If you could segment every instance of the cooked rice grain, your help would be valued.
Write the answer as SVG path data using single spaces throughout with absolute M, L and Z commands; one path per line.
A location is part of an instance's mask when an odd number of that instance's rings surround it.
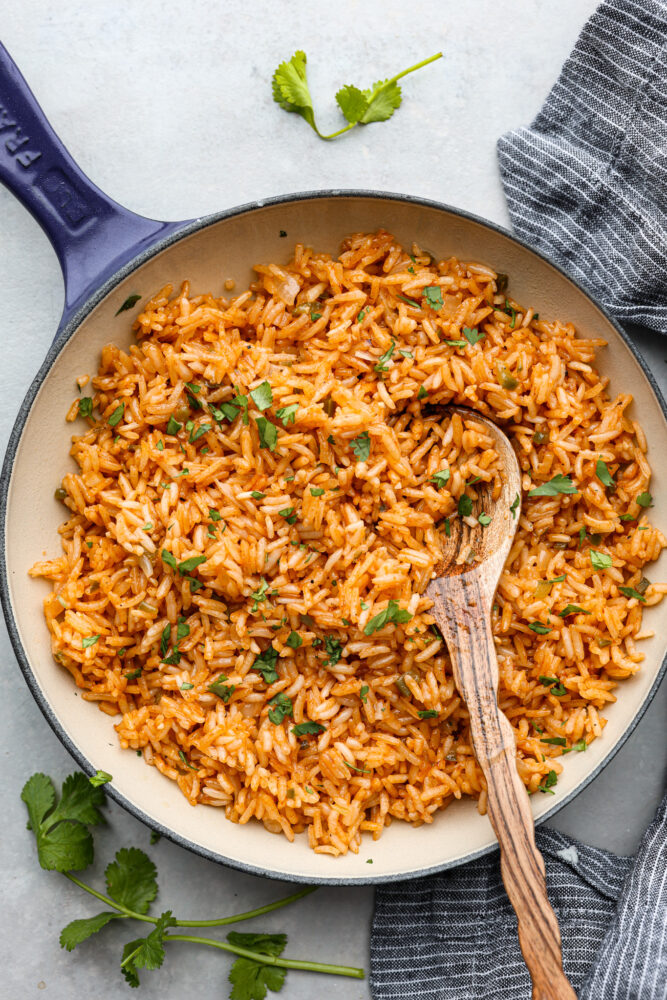
M 666 587 L 641 583 L 644 564 L 656 559 L 666 542 L 636 500 L 650 485 L 644 434 L 628 414 L 630 395 L 609 399 L 606 380 L 593 367 L 599 339 L 581 340 L 570 324 L 542 319 L 499 292 L 495 273 L 451 258 L 437 263 L 415 246 L 409 254 L 383 231 L 347 238 L 337 259 L 299 245 L 289 266 L 261 265 L 253 288 L 230 300 L 164 287 L 139 315 L 130 352 L 108 345 L 92 382 L 95 411 L 70 451 L 79 469 L 62 478 L 71 519 L 60 529 L 63 555 L 31 570 L 54 583 L 44 605 L 55 658 L 103 711 L 117 716 L 119 741 L 176 782 L 189 802 L 221 807 L 229 819 L 243 824 L 253 818 L 290 839 L 304 830 L 314 851 L 335 855 L 358 850 L 364 830 L 376 838 L 394 818 L 420 825 L 463 794 L 486 801 L 484 781 L 471 748 L 467 712 L 454 687 L 446 648 L 433 629 L 430 601 L 422 596 L 439 556 L 439 535 L 464 491 L 475 497 L 475 477 L 498 484 L 498 459 L 491 440 L 475 419 L 443 418 L 434 407 L 462 403 L 497 421 L 514 442 L 523 473 L 523 513 L 493 608 L 493 626 L 500 666 L 499 702 L 515 730 L 518 770 L 530 793 L 543 789 L 549 773 L 562 771 L 561 755 L 602 735 L 604 710 L 620 681 L 636 672 L 642 659 L 633 642 L 641 630 L 642 602 L 618 586 L 642 589 L 647 606 L 661 601 Z M 560 473 L 571 477 L 578 494 L 528 499 L 528 490 Z M 599 456 L 617 481 L 607 490 L 595 474 Z M 593 568 L 591 549 L 612 557 L 610 569 Z M 373 618 L 390 608 L 400 616 L 371 631 Z M 318 722 L 323 731 L 301 735 L 294 726 Z M 552 628 L 543 636 L 528 628 L 536 620 Z M 559 617 L 568 603 L 589 612 Z M 276 715 L 276 699 L 289 708 Z

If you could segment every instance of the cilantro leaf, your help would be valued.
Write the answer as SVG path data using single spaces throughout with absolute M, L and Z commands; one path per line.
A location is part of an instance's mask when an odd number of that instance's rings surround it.
M 93 786 L 83 772 L 75 772 L 67 777 L 63 784 L 60 802 L 48 818 L 46 825 L 49 827 L 56 823 L 63 821 L 71 821 L 86 825 L 95 825 L 103 823 L 104 819 L 98 808 L 105 803 L 105 795 L 103 789 Z
M 402 103 L 402 97 L 401 90 L 395 78 L 376 82 L 371 89 L 362 91 L 367 103 L 367 108 L 359 119 L 359 124 L 366 124 L 388 120 Z
M 266 448 L 272 451 L 275 449 L 277 441 L 277 429 L 275 425 L 265 417 L 258 417 L 256 421 L 259 436 L 260 448 Z
M 298 49 L 290 59 L 280 64 L 275 71 L 272 80 L 273 99 L 286 111 L 298 114 L 320 135 L 315 122 L 314 111 L 308 84 L 306 68 L 307 58 L 305 52 Z
M 115 314 L 116 316 L 123 312 L 129 310 L 142 298 L 141 294 L 132 294 L 124 301 Z
M 513 520 L 516 516 L 516 512 L 519 506 L 520 502 L 520 496 L 518 493 L 510 507 L 510 510 Z
M 268 712 L 268 719 L 275 725 L 279 725 L 287 717 L 293 715 L 293 704 L 291 699 L 282 692 L 280 692 L 271 699 L 268 704 L 271 706 Z
M 398 602 L 394 600 L 390 600 L 386 608 L 370 619 L 364 628 L 364 634 L 368 636 L 379 630 L 389 623 L 403 624 L 411 620 L 413 616 L 406 610 L 399 607 Z
M 472 513 L 473 502 L 471 497 L 464 493 L 459 499 L 458 504 L 458 512 L 461 517 L 470 516 Z
M 636 502 L 641 506 L 645 508 L 651 507 L 653 502 L 653 498 L 649 492 L 643 492 L 636 497 Z
M 107 783 L 113 780 L 113 776 L 108 772 L 101 770 L 97 770 L 95 774 L 88 779 L 90 784 L 97 787 Z
M 233 964 L 229 974 L 229 980 L 233 987 L 229 996 L 230 1000 L 264 1000 L 267 994 L 267 989 L 277 993 L 281 990 L 284 983 L 287 970 L 285 968 L 260 964 L 247 958 L 239 957 Z
M 357 123 L 368 108 L 368 103 L 367 98 L 361 90 L 353 85 L 346 85 L 336 93 L 335 98 L 338 105 L 346 120 L 350 123 Z
M 176 922 L 169 910 L 160 915 L 154 929 L 147 937 L 128 942 L 124 947 L 122 956 L 121 967 L 126 980 L 130 986 L 137 987 L 140 983 L 137 969 L 143 968 L 153 970 L 160 968 L 163 963 L 165 955 L 163 943 L 166 933 L 166 929 L 170 926 L 174 926 Z
M 545 635 L 552 631 L 551 627 L 543 625 L 542 623 L 537 622 L 533 622 L 528 625 L 530 630 L 540 635 Z
M 59 822 L 53 827 L 47 830 L 41 829 L 37 836 L 38 857 L 41 867 L 47 870 L 68 871 L 81 871 L 88 867 L 92 862 L 94 854 L 92 835 L 82 823 Z
M 342 654 L 342 645 L 340 640 L 327 636 L 324 641 L 326 654 L 329 657 L 325 664 L 333 666 L 339 662 Z
M 285 429 L 290 423 L 295 424 L 295 418 L 298 408 L 298 404 L 292 404 L 288 406 L 279 408 L 276 411 L 276 415 L 281 421 Z
M 78 415 L 85 418 L 92 416 L 93 406 L 93 402 L 92 397 L 83 397 L 78 402 Z
M 291 631 L 286 640 L 286 645 L 291 648 L 296 650 L 302 645 L 303 641 L 300 635 L 296 631 Z
M 369 685 L 363 685 L 360 689 L 359 694 L 361 701 L 366 705 L 369 689 Z
M 615 491 L 616 485 L 615 481 L 612 477 L 606 464 L 602 458 L 598 458 L 596 465 L 596 475 L 600 482 L 608 488 Z
M 436 710 L 430 709 L 418 711 L 418 717 L 423 720 L 424 719 L 437 718 L 439 713 Z
M 267 988 L 273 992 L 282 990 L 287 969 L 262 963 L 245 957 L 238 957 L 229 972 L 229 980 L 233 987 L 229 1000 L 265 1000 Z M 233 945 L 255 951 L 268 956 L 277 957 L 282 954 L 287 942 L 287 936 L 283 934 L 260 934 L 233 932 L 227 935 L 228 942 Z
M 227 685 L 222 682 L 227 680 L 226 675 L 221 674 L 216 681 L 209 685 L 208 684 L 207 690 L 221 698 L 224 703 L 227 704 L 235 690 L 235 685 Z
M 646 603 L 646 598 L 639 592 L 635 589 L 631 587 L 619 586 L 619 591 L 625 596 L 629 598 L 634 598 L 643 603 Z
M 269 408 L 273 402 L 272 388 L 269 382 L 265 380 L 258 386 L 249 393 L 250 397 L 261 412 Z
M 472 346 L 485 337 L 484 331 L 480 334 L 476 328 L 463 327 L 462 332 L 468 343 Z
M 173 569 L 176 569 L 177 565 L 177 561 L 173 555 L 168 550 L 162 549 L 161 556 L 162 562 L 169 566 Z
M 167 424 L 166 431 L 167 435 L 175 436 L 182 427 L 183 425 L 176 420 L 173 415 L 171 415 Z
M 365 431 L 350 441 L 351 449 L 357 457 L 357 461 L 367 461 L 370 455 L 371 443 L 368 431 Z
M 558 613 L 560 617 L 564 618 L 572 614 L 577 614 L 581 613 L 586 614 L 590 614 L 591 612 L 576 605 L 572 604 L 568 604 L 562 611 Z
M 26 782 L 21 793 L 21 798 L 27 807 L 29 817 L 28 828 L 37 833 L 44 819 L 53 808 L 56 800 L 55 788 L 51 779 L 42 773 L 36 773 Z
M 392 340 L 389 347 L 379 358 L 374 367 L 375 371 L 379 372 L 383 372 L 387 370 L 387 364 L 391 359 L 396 347 L 396 342 Z
M 612 558 L 609 554 L 598 551 L 594 549 L 590 549 L 589 552 L 590 560 L 593 567 L 596 571 L 612 567 Z
M 158 890 L 156 867 L 147 855 L 139 849 L 132 847 L 118 850 L 113 861 L 107 867 L 105 872 L 107 892 L 112 899 L 129 909 L 142 914 L 146 914 L 152 901 L 156 898 Z
M 109 426 L 114 427 L 120 422 L 123 416 L 125 408 L 125 403 L 121 403 L 113 412 L 109 418 L 108 421 Z
M 318 723 L 310 721 L 306 721 L 295 726 L 291 730 L 294 735 L 298 737 L 304 735 L 318 735 L 325 731 L 325 727 Z
M 181 576 L 186 576 L 199 566 L 207 561 L 206 556 L 200 555 L 202 556 L 194 556 L 178 563 L 178 570 Z
M 253 933 L 244 933 L 233 931 L 227 934 L 227 939 L 230 944 L 275 957 L 281 955 L 287 943 L 287 935 L 280 933 L 275 934 Z
M 88 918 L 76 919 L 65 926 L 61 932 L 59 940 L 61 946 L 70 952 L 79 944 L 100 930 L 113 919 L 122 915 L 111 911 L 103 911 L 95 916 Z
M 444 469 L 435 473 L 430 477 L 432 482 L 434 483 L 437 489 L 442 489 L 449 480 L 451 474 L 449 469 Z
M 427 303 L 433 310 L 437 311 L 443 308 L 444 305 L 441 286 L 428 286 L 423 289 L 423 296 Z
M 569 477 L 562 474 L 558 474 L 549 481 L 533 489 L 528 493 L 528 497 L 555 496 L 559 494 L 570 495 L 577 494 L 577 490 Z
M 278 657 L 278 650 L 270 646 L 256 657 L 251 669 L 260 672 L 266 684 L 271 684 L 278 680 L 278 674 L 275 668 Z

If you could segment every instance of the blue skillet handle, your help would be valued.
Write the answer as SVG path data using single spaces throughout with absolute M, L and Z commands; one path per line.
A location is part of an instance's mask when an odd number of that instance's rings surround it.
M 53 130 L 7 50 L 0 42 L 0 181 L 17 197 L 39 222 L 57 253 L 63 273 L 65 288 L 65 305 L 59 329 L 63 327 L 93 291 L 125 263 L 161 238 L 183 227 L 185 223 L 167 223 L 145 218 L 126 209 L 108 197 L 91 182 L 73 160 Z

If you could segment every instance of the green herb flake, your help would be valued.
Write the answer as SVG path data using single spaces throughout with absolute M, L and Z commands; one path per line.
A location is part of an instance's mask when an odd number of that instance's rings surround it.
M 390 623 L 403 624 L 411 620 L 413 616 L 406 610 L 400 608 L 397 600 L 390 600 L 386 608 L 370 619 L 364 628 L 364 634 L 368 636 L 381 629 Z
M 533 622 L 528 625 L 528 628 L 537 634 L 541 635 L 545 635 L 552 631 L 552 628 L 541 623 L 537 622 Z
M 87 649 L 97 644 L 100 638 L 100 634 L 90 636 L 82 638 L 82 648 Z
M 439 713 L 435 710 L 429 709 L 431 710 L 422 710 L 418 711 L 418 717 L 422 720 L 426 719 L 437 718 Z
M 611 475 L 606 464 L 602 458 L 598 458 L 596 465 L 596 476 L 604 486 L 613 491 L 616 487 L 615 481 Z
M 274 452 L 277 442 L 277 427 L 266 418 L 259 416 L 256 422 L 259 435 L 260 448 L 265 448 Z
M 565 618 L 573 614 L 590 614 L 591 612 L 576 605 L 572 604 L 567 604 L 565 608 L 558 613 L 561 618 Z
M 136 293 L 132 294 L 124 301 L 115 314 L 116 316 L 123 312 L 131 309 L 142 297 L 140 294 Z
M 294 507 L 288 507 L 290 508 L 285 508 L 279 511 L 279 516 L 283 517 L 289 525 L 293 525 L 296 521 L 297 515 Z
M 278 674 L 276 668 L 275 670 L 278 657 L 278 650 L 270 646 L 256 657 L 251 669 L 260 673 L 266 684 L 274 684 L 278 679 Z
M 281 421 L 285 429 L 290 423 L 294 425 L 296 415 L 298 408 L 298 404 L 291 404 L 291 405 L 277 409 L 276 411 L 276 415 Z
M 450 479 L 451 474 L 449 469 L 447 468 L 433 474 L 430 479 L 435 485 L 437 489 L 442 489 Z
M 418 302 L 405 296 L 401 294 L 397 294 L 397 298 L 405 302 L 412 307 L 419 310 L 421 308 Z
M 217 510 L 213 508 L 209 508 L 208 512 L 210 517 L 212 521 L 217 522 L 221 520 L 221 516 Z
M 183 691 L 191 690 L 194 688 L 194 684 L 190 682 L 185 682 L 180 685 L 180 690 Z
M 302 644 L 303 640 L 299 634 L 295 631 L 291 631 L 286 640 L 286 645 L 295 650 L 299 648 Z
M 227 685 L 223 682 L 227 680 L 226 675 L 222 674 L 214 682 L 207 686 L 207 690 L 220 698 L 226 704 L 228 703 L 235 689 L 235 685 Z
M 479 333 L 476 328 L 463 327 L 462 332 L 465 338 L 471 346 L 477 343 L 485 337 L 485 332 Z
M 266 494 L 262 492 L 254 490 L 250 494 L 253 499 L 259 500 L 265 498 Z
M 202 555 L 200 556 L 194 556 L 178 563 L 178 570 L 182 577 L 192 572 L 196 568 L 207 561 L 207 557 Z
M 552 789 L 554 785 L 556 785 L 558 778 L 557 773 L 551 769 L 538 787 L 539 791 L 549 794 L 555 794 Z
M 589 553 L 590 561 L 594 569 L 597 571 L 603 570 L 612 567 L 612 558 L 609 554 L 590 548 Z
M 459 499 L 457 507 L 458 513 L 461 517 L 469 516 L 472 514 L 473 502 L 471 497 L 464 493 Z
M 567 495 L 573 495 L 579 493 L 569 477 L 561 474 L 558 474 L 549 481 L 531 490 L 528 494 L 529 497 L 539 497 L 543 496 L 552 497 L 560 494 Z
M 423 289 L 423 297 L 426 301 L 428 306 L 435 311 L 442 309 L 444 304 L 441 286 L 428 286 Z
M 421 387 L 420 385 L 417 395 L 417 399 L 419 400 L 424 399 L 428 397 L 428 392 L 423 385 Z
M 646 603 L 646 599 L 640 592 L 635 589 L 631 587 L 619 586 L 619 591 L 625 596 L 629 598 L 633 598 L 643 603 Z
M 567 739 L 563 737 L 548 737 L 546 738 L 541 738 L 540 742 L 546 744 L 555 746 L 566 747 L 567 745 Z
M 383 372 L 387 370 L 388 364 L 394 353 L 396 345 L 396 341 L 392 340 L 390 346 L 380 357 L 374 367 L 374 370 L 378 372 Z
M 120 422 L 123 416 L 125 408 L 125 403 L 121 403 L 113 412 L 109 418 L 108 421 L 109 426 L 113 427 L 117 426 Z
M 648 508 L 652 506 L 653 502 L 652 495 L 648 492 L 644 492 L 636 497 L 636 501 L 640 506 L 644 508 Z
M 484 526 L 488 526 L 492 519 L 490 515 L 485 512 L 481 512 L 478 517 L 478 521 L 480 525 Z
M 311 486 L 310 491 L 310 495 L 314 497 L 318 497 L 322 496 L 325 492 L 325 490 L 321 488 L 312 488 Z
M 293 727 L 291 731 L 295 736 L 299 737 L 307 735 L 318 735 L 325 731 L 325 727 L 316 722 L 306 721 Z
M 101 770 L 97 770 L 95 774 L 88 779 L 90 784 L 94 787 L 99 787 L 113 780 L 113 776 L 108 772 Z
M 365 705 L 367 702 L 367 698 L 369 691 L 369 685 L 363 685 L 360 689 L 359 694 L 361 700 Z
M 268 703 L 270 707 L 268 713 L 269 720 L 275 725 L 280 725 L 286 717 L 292 717 L 293 713 L 293 704 L 291 699 L 282 692 L 280 692 L 270 699 Z
M 269 382 L 265 380 L 258 386 L 254 389 L 250 391 L 249 395 L 259 410 L 263 411 L 269 408 L 273 402 L 272 388 Z
M 167 435 L 175 436 L 181 429 L 183 425 L 177 421 L 173 415 L 171 415 L 167 424 L 166 431 Z
M 369 432 L 365 430 L 362 434 L 351 440 L 350 445 L 352 450 L 356 456 L 358 461 L 367 461 L 370 455 L 371 444 Z
M 85 418 L 92 416 L 93 406 L 93 402 L 92 397 L 84 397 L 78 400 L 78 416 Z
M 516 513 L 518 508 L 520 504 L 520 496 L 521 495 L 517 494 L 514 501 L 509 508 L 513 519 L 516 517 Z

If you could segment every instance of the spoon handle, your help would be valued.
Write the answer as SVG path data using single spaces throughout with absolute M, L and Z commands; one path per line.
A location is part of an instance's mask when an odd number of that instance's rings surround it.
M 440 581 L 442 601 L 435 599 L 434 613 L 449 648 L 456 685 L 468 708 L 473 746 L 487 784 L 488 814 L 500 846 L 502 878 L 510 901 L 517 915 L 520 947 L 533 984 L 532 1000 L 576 1000 L 576 995 L 562 969 L 561 940 L 557 919 L 547 896 L 544 861 L 535 844 L 534 824 L 528 796 L 516 768 L 516 747 L 511 725 L 497 705 L 498 667 L 489 614 L 482 612 L 486 602 L 480 590 L 474 595 L 456 577 Z

